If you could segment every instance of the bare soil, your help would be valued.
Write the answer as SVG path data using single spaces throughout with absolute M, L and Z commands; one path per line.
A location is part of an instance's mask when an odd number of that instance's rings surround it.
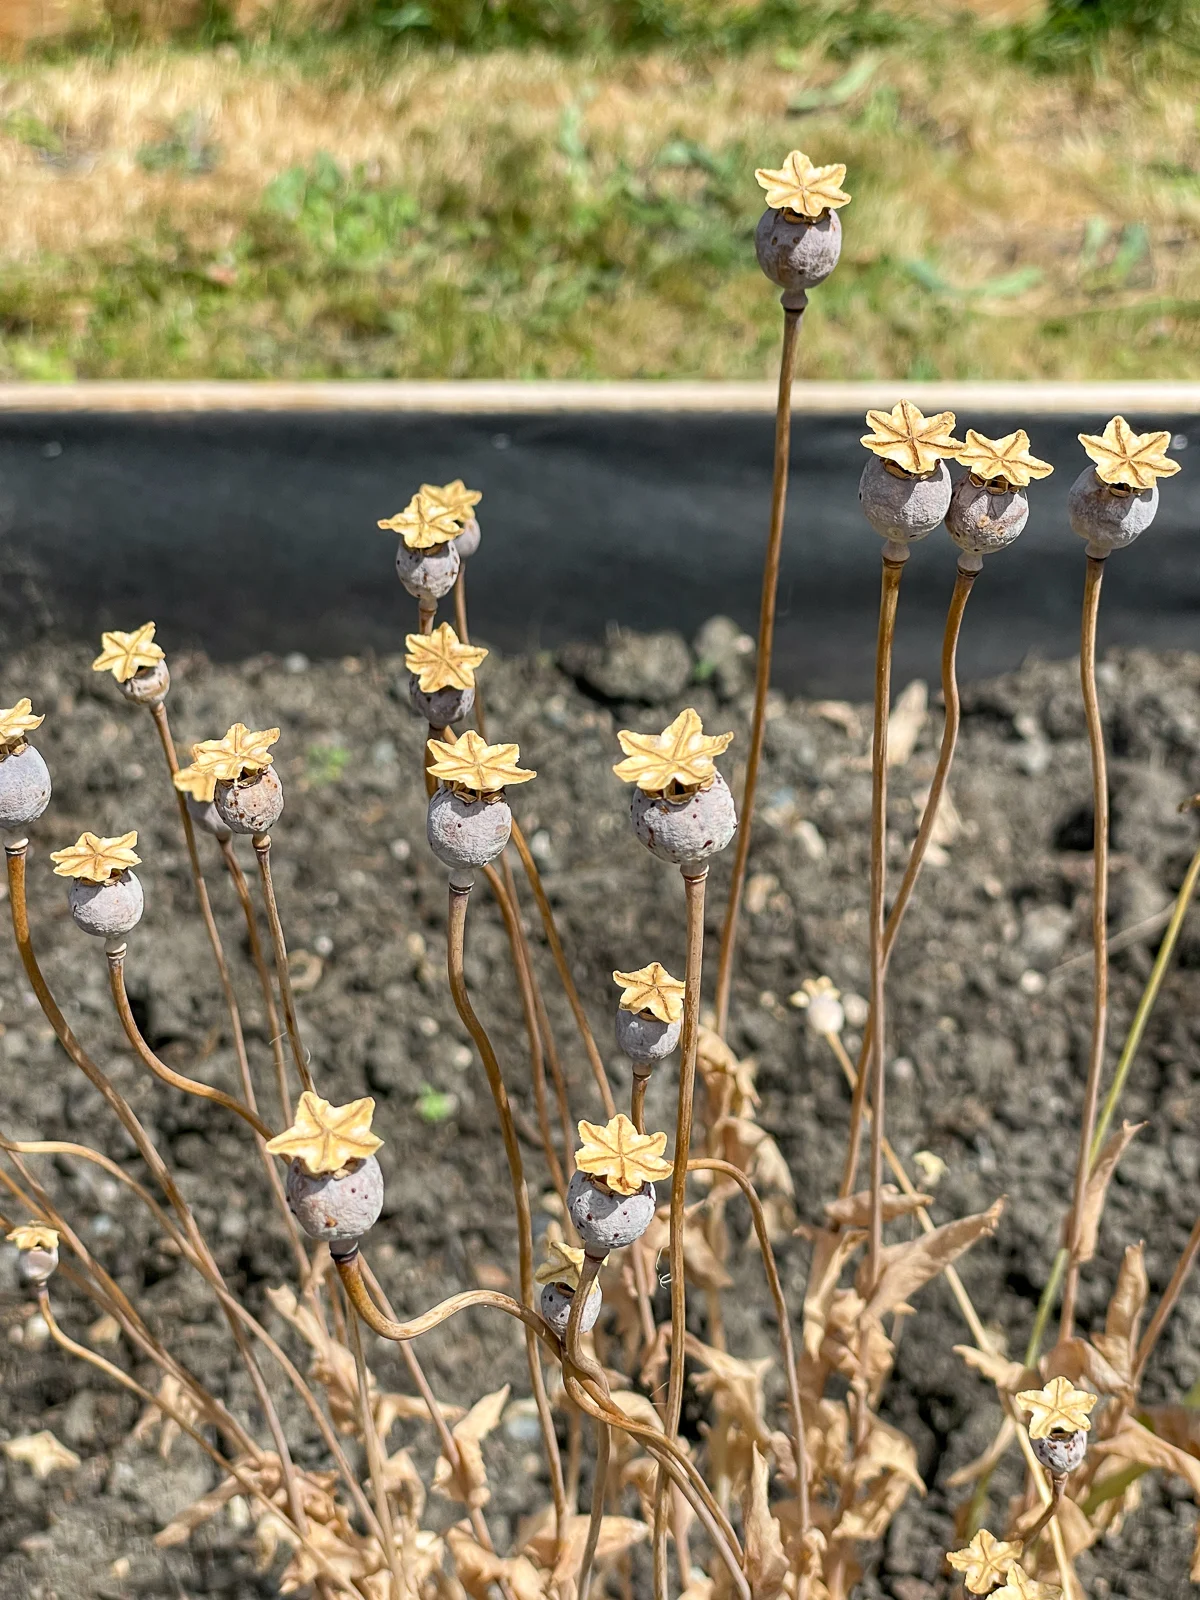
M 445 877 L 424 846 L 419 725 L 408 710 L 399 657 L 314 665 L 260 658 L 220 669 L 197 657 L 174 660 L 170 708 L 180 743 L 220 734 L 232 720 L 283 729 L 277 752 L 288 803 L 273 838 L 278 891 L 301 986 L 302 1023 L 319 1084 L 332 1099 L 375 1094 L 389 1191 L 368 1255 L 402 1315 L 515 1266 L 516 1238 L 503 1159 L 483 1072 L 455 1015 L 444 974 Z M 1075 667 L 1033 661 L 1012 676 L 969 686 L 952 793 L 963 827 L 924 876 L 891 967 L 889 1130 L 902 1155 L 929 1148 L 949 1165 L 935 1197 L 938 1221 L 1009 1198 L 998 1234 L 965 1259 L 962 1276 L 985 1317 L 1022 1349 L 1068 1203 L 1089 1025 L 1090 783 Z M 88 670 L 85 652 L 37 647 L 0 665 L 0 704 L 27 693 L 48 716 L 36 739 L 55 775 L 55 801 L 34 832 L 29 878 L 35 939 L 72 1024 L 131 1100 L 173 1162 L 231 1280 L 261 1312 L 266 1287 L 289 1278 L 289 1261 L 251 1145 L 218 1109 L 166 1092 L 135 1067 L 108 1004 L 103 954 L 74 929 L 47 855 L 82 831 L 138 831 L 148 909 L 128 953 L 131 986 L 148 1038 L 172 1063 L 233 1089 L 235 1067 L 151 721 Z M 681 639 L 621 637 L 604 650 L 488 661 L 484 674 L 491 735 L 515 739 L 540 776 L 512 799 L 537 854 L 619 1101 L 627 1084 L 612 1038 L 613 970 L 655 959 L 681 970 L 684 915 L 680 880 L 633 840 L 625 792 L 610 772 L 617 726 L 658 727 L 686 702 L 738 734 L 727 770 L 736 784 L 749 707 L 745 656 L 710 649 L 702 666 Z M 730 1042 L 757 1058 L 762 1120 L 789 1160 L 801 1219 L 816 1221 L 837 1183 L 849 1104 L 841 1073 L 786 998 L 809 975 L 864 992 L 870 712 L 779 699 L 772 708 Z M 42 1482 L 0 1455 L 0 1593 L 15 1600 L 275 1595 L 280 1563 L 256 1573 L 251 1533 L 222 1515 L 184 1548 L 156 1551 L 154 1531 L 214 1480 L 208 1462 L 183 1444 L 164 1463 L 149 1443 L 129 1440 L 136 1404 L 31 1335 L 7 1259 L 3 1264 L 0 1438 L 50 1428 L 83 1462 Z M 1140 928 L 1113 956 L 1112 1060 L 1146 977 L 1167 907 L 1196 843 L 1196 825 L 1176 804 L 1200 786 L 1200 656 L 1123 653 L 1103 663 L 1102 692 L 1112 759 L 1112 930 Z M 1146 1125 L 1120 1166 L 1080 1305 L 1083 1326 L 1101 1319 L 1125 1244 L 1144 1238 L 1153 1296 L 1163 1288 L 1194 1219 L 1199 1178 L 1200 933 L 1185 933 L 1121 1109 Z M 886 1414 L 915 1438 L 929 1494 L 908 1498 L 861 1593 L 924 1600 L 950 1594 L 941 1556 L 954 1534 L 946 1477 L 983 1448 L 998 1421 L 990 1390 L 952 1352 L 965 1333 L 945 1285 L 931 1285 L 905 1324 Z M 196 1372 L 242 1410 L 247 1391 L 211 1300 L 114 1184 L 60 1158 L 39 1165 L 97 1254 Z M 0 941 L 2 1127 L 12 1135 L 84 1139 L 137 1167 L 92 1091 L 61 1054 L 24 984 L 10 941 Z M 1115 1539 L 1080 1563 L 1088 1596 L 1159 1600 L 1185 1595 L 1196 1513 L 1180 1482 L 1146 1478 L 1144 1503 Z M 523 1127 L 533 1187 L 544 1190 L 520 1018 L 502 926 L 481 885 L 469 924 L 468 980 L 496 1041 Z M 507 1325 L 470 1313 L 420 1344 L 436 1393 L 468 1403 L 507 1380 L 524 1393 L 523 1351 Z M 516 1411 L 488 1444 L 495 1496 L 487 1514 L 501 1546 L 545 1489 L 531 1467 L 528 1419 Z M 1186 1292 L 1149 1369 L 1147 1399 L 1176 1399 L 1200 1379 L 1200 1291 Z M 274 1114 L 264 1019 L 215 847 L 205 858 L 269 1115 Z M 892 771 L 889 819 L 893 887 L 914 832 L 941 730 L 934 710 L 908 760 Z M 727 1318 L 731 1350 L 754 1358 L 774 1352 L 754 1251 L 739 1251 Z M 530 923 L 577 1116 L 600 1109 L 581 1048 Z M 82 1338 L 97 1312 L 60 1274 L 54 1297 L 65 1328 Z M 778 1246 L 789 1303 L 800 1310 L 808 1247 L 797 1237 Z M 649 1122 L 669 1126 L 674 1090 L 670 1066 L 652 1083 Z M 289 1402 L 284 1414 L 300 1460 L 317 1459 L 312 1429 Z M 712 871 L 710 975 L 729 861 Z M 383 1385 L 410 1389 L 394 1350 L 372 1352 Z M 432 1461 L 427 1428 L 406 1428 L 424 1468 Z M 1018 1482 L 1011 1462 L 993 1488 L 1001 1503 Z

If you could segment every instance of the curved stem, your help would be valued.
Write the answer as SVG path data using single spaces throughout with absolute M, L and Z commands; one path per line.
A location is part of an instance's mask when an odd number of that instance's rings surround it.
M 1092 914 L 1094 989 L 1092 1034 L 1074 1186 L 1071 1233 L 1060 1320 L 1060 1338 L 1065 1339 L 1072 1335 L 1080 1266 L 1078 1257 L 1084 1226 L 1084 1207 L 1104 1059 L 1108 994 L 1107 915 L 1109 810 L 1106 755 L 1095 673 L 1097 624 L 1104 560 L 1088 554 L 1082 618 L 1080 672 L 1092 767 L 1094 818 L 1093 847 L 1093 897 Z
M 251 956 L 262 994 L 275 1071 L 283 1124 L 288 1127 L 293 1121 L 292 1103 L 287 1081 L 287 1071 L 283 1048 L 283 1034 L 275 1002 L 274 992 L 263 949 L 249 886 L 235 853 L 231 838 L 219 842 L 222 856 L 242 910 Z
M 464 977 L 465 927 L 470 888 L 450 882 L 447 942 L 447 971 L 455 1008 L 479 1050 L 494 1100 L 506 1154 L 518 1223 L 519 1263 L 522 1302 L 531 1307 L 534 1296 L 532 1224 L 522 1158 L 502 1073 L 490 1039 L 472 1006 Z M 559 1541 L 563 1537 L 567 1509 L 561 1462 L 535 1340 L 527 1333 L 526 1343 L 529 1369 L 551 1479 Z
M 272 943 L 273 955 L 285 1016 L 287 1032 L 295 1066 L 304 1091 L 314 1091 L 314 1083 L 299 1032 L 284 936 L 275 896 L 270 865 L 271 840 L 268 834 L 254 836 L 253 844 L 258 864 L 264 901 Z
M 597 1437 L 596 1460 L 588 1530 L 576 1584 L 576 1593 L 585 1600 L 590 1594 L 592 1570 L 603 1519 L 611 1441 L 610 1428 L 598 1419 L 595 1424 Z M 592 1288 L 604 1260 L 586 1254 L 573 1297 L 564 1343 L 568 1360 L 578 1368 L 583 1360 L 579 1347 L 582 1317 Z
M 125 945 L 107 951 L 110 991 L 125 1034 L 138 1057 L 156 1078 L 173 1088 L 219 1105 L 241 1118 L 263 1141 L 273 1138 L 272 1132 L 257 1114 L 223 1091 L 174 1071 L 158 1058 L 141 1035 L 131 1009 L 126 989 L 124 975 Z
M 785 306 L 776 411 L 772 496 L 769 528 L 763 573 L 757 641 L 755 694 L 746 771 L 739 811 L 739 827 L 719 953 L 715 1002 L 715 1030 L 723 1039 L 726 1032 L 739 913 L 750 847 L 755 795 L 764 739 L 790 456 L 791 400 L 799 327 L 804 307 Z

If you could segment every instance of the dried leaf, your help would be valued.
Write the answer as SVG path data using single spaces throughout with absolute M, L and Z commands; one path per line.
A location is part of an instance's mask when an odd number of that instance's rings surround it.
M 990 1474 L 1011 1447 L 1017 1437 L 1017 1428 L 1012 1418 L 1006 1415 L 991 1445 L 972 1461 L 948 1476 L 945 1481 L 948 1488 L 960 1488 L 975 1482 L 985 1474 Z
M 871 1211 L 869 1190 L 860 1192 L 826 1203 L 824 1208 L 828 1222 L 837 1227 L 867 1227 Z M 920 1193 L 910 1196 L 901 1193 L 894 1185 L 884 1184 L 881 1190 L 881 1209 L 884 1222 L 907 1215 L 932 1203 L 932 1195 Z
M 433 1490 L 450 1499 L 461 1501 L 473 1509 L 481 1508 L 491 1498 L 481 1448 L 481 1441 L 499 1424 L 512 1387 L 507 1386 L 481 1398 L 451 1431 L 458 1448 L 461 1467 L 461 1478 L 455 1474 L 447 1458 L 441 1454 L 436 1463 Z
M 454 1564 L 455 1574 L 473 1600 L 491 1600 L 494 1583 L 503 1582 L 515 1600 L 544 1600 L 545 1588 L 542 1576 L 527 1557 L 504 1558 L 483 1548 L 461 1525 L 448 1530 L 446 1538 Z
M 1096 1250 L 1099 1225 L 1105 1202 L 1107 1188 L 1120 1158 L 1131 1141 L 1145 1125 L 1123 1122 L 1121 1130 L 1110 1137 L 1101 1151 L 1089 1175 L 1083 1199 L 1083 1223 L 1075 1259 L 1082 1265 L 1092 1259 Z M 1073 1207 L 1064 1224 L 1064 1242 L 1069 1244 L 1074 1236 L 1074 1212 Z
M 873 1480 L 866 1494 L 847 1508 L 831 1532 L 831 1537 L 839 1541 L 854 1540 L 876 1541 L 882 1537 L 910 1491 L 911 1485 L 907 1479 L 897 1473 L 884 1473 Z
M 868 1310 L 878 1317 L 907 1301 L 910 1295 L 944 1270 L 981 1237 L 992 1235 L 997 1226 L 1006 1202 L 1001 1198 L 986 1211 L 941 1226 L 932 1233 L 903 1244 L 886 1247 L 881 1254 L 881 1272 L 868 1302 Z
M 65 1446 L 47 1429 L 34 1434 L 16 1437 L 3 1443 L 3 1452 L 10 1460 L 27 1465 L 38 1480 L 44 1480 L 56 1471 L 63 1470 L 75 1471 L 81 1464 L 81 1458 Z
M 743 1541 L 745 1556 L 745 1569 L 753 1600 L 777 1600 L 782 1593 L 790 1569 L 778 1522 L 771 1514 L 768 1497 L 769 1468 L 766 1460 L 756 1448 L 752 1448 L 751 1470 L 743 1496 Z
M 1092 1336 L 1092 1342 L 1127 1387 L 1131 1385 L 1142 1315 L 1148 1295 L 1148 1281 L 1144 1260 L 1144 1246 L 1140 1243 L 1126 1248 L 1116 1287 L 1107 1311 L 1105 1333 Z
M 984 1352 L 972 1346 L 956 1345 L 954 1350 L 966 1364 L 987 1378 L 1001 1391 L 1015 1393 L 1019 1388 L 1035 1381 L 1039 1375 L 1034 1369 L 1026 1368 L 1023 1364 L 992 1352 Z
M 689 1281 L 702 1288 L 712 1290 L 721 1290 L 731 1287 L 734 1281 L 721 1264 L 706 1238 L 702 1222 L 699 1216 L 693 1215 L 685 1220 L 683 1244 L 686 1276 Z
M 1056 1375 L 1074 1382 L 1084 1381 L 1106 1394 L 1122 1395 L 1128 1392 L 1127 1382 L 1094 1345 L 1079 1337 L 1074 1337 L 1055 1346 L 1039 1363 L 1042 1373 Z
M 1153 1433 L 1132 1418 L 1127 1417 L 1112 1438 L 1095 1441 L 1091 1446 L 1092 1454 L 1113 1457 L 1183 1477 L 1188 1481 L 1193 1497 L 1200 1503 L 1200 1462 L 1186 1451 Z
M 895 1473 L 923 1496 L 927 1490 L 918 1471 L 915 1447 L 905 1434 L 878 1418 L 873 1418 L 867 1438 L 860 1448 L 855 1458 L 852 1481 L 860 1488 L 883 1472 Z
M 813 1247 L 803 1311 L 803 1349 L 812 1360 L 817 1358 L 824 1340 L 833 1299 L 843 1268 L 850 1257 L 863 1241 L 864 1235 L 859 1232 L 834 1232 L 819 1229 L 810 1231 Z
M 910 683 L 895 701 L 888 718 L 888 739 L 887 762 L 889 767 L 903 766 L 911 758 L 928 715 L 928 687 L 924 681 L 918 679 Z

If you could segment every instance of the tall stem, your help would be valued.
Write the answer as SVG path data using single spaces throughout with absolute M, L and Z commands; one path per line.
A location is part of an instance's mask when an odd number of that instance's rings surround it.
M 870 1162 L 869 1282 L 873 1287 L 878 1279 L 882 1242 L 882 1201 L 883 1145 L 885 1126 L 885 1045 L 886 1029 L 885 996 L 884 914 L 886 883 L 888 718 L 890 709 L 892 649 L 902 565 L 885 556 L 883 563 L 876 661 L 872 755 L 872 787 L 870 887 L 869 919 L 871 1011 L 874 1024 L 870 1052 L 870 1095 L 872 1108 Z
M 1147 1362 L 1179 1297 L 1185 1282 L 1200 1252 L 1200 1219 L 1193 1227 L 1186 1246 L 1160 1302 L 1139 1344 L 1132 1379 L 1132 1387 L 1136 1393 Z
M 390 1504 L 387 1494 L 382 1455 L 371 1403 L 369 1374 L 363 1350 L 359 1318 L 350 1305 L 347 1322 L 355 1365 L 361 1424 L 377 1519 L 381 1530 L 384 1553 L 393 1579 L 393 1600 L 402 1600 L 408 1587 L 397 1550 Z
M 253 841 L 272 943 L 274 961 L 284 1010 L 287 1032 L 296 1070 L 304 1090 L 313 1091 L 314 1083 L 299 1032 L 285 941 L 274 890 L 270 864 L 271 839 L 268 834 L 254 836 Z
M 772 498 L 761 595 L 757 643 L 755 695 L 738 834 L 719 953 L 715 1005 L 715 1030 L 723 1038 L 726 1031 L 739 915 L 750 847 L 754 802 L 763 745 L 770 674 L 790 456 L 791 400 L 799 328 L 804 306 L 785 307 L 776 412 Z
M 577 1594 L 585 1600 L 590 1594 L 592 1568 L 602 1526 L 611 1442 L 610 1428 L 598 1419 L 595 1424 L 597 1446 L 594 1478 L 588 1529 L 576 1585 Z M 574 1294 L 564 1343 L 567 1359 L 575 1366 L 582 1369 L 585 1363 L 579 1348 L 579 1342 L 582 1319 L 592 1287 L 603 1263 L 602 1259 L 586 1255 Z
M 251 956 L 262 994 L 275 1071 L 283 1125 L 290 1125 L 293 1117 L 291 1098 L 288 1086 L 286 1063 L 283 1050 L 283 1034 L 275 1002 L 274 991 L 265 958 L 249 885 L 238 861 L 230 838 L 219 842 L 223 859 L 242 910 Z
M 1108 995 L 1107 910 L 1109 835 L 1109 809 L 1106 755 L 1095 673 L 1097 620 L 1105 559 L 1088 554 L 1082 618 L 1080 672 L 1092 767 L 1094 819 L 1093 846 L 1093 894 L 1092 915 L 1094 986 L 1092 1034 L 1074 1186 L 1071 1233 L 1060 1320 L 1060 1337 L 1065 1340 L 1072 1335 L 1080 1269 L 1079 1252 L 1084 1226 L 1084 1207 L 1104 1059 Z

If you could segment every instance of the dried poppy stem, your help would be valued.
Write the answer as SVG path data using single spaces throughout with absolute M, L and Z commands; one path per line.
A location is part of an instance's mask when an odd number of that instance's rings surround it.
M 471 1005 L 464 977 L 465 929 L 470 887 L 450 882 L 447 942 L 447 973 L 456 1010 L 471 1036 L 483 1062 L 501 1127 L 518 1221 L 519 1265 L 522 1301 L 531 1306 L 534 1293 L 532 1222 L 521 1154 L 503 1077 L 489 1036 Z M 563 1539 L 568 1511 L 560 1458 L 536 1342 L 527 1329 L 526 1342 L 528 1362 L 555 1504 L 557 1540 Z
M 757 643 L 755 696 L 745 778 L 739 811 L 740 822 L 719 952 L 715 1006 L 715 1030 L 723 1039 L 726 1031 L 739 915 L 750 846 L 754 803 L 764 738 L 789 468 L 791 421 L 791 401 L 801 310 L 785 307 L 776 413 L 772 499 L 761 595 Z
M 243 914 L 251 956 L 262 994 L 275 1071 L 283 1125 L 291 1125 L 293 1114 L 283 1047 L 283 1035 L 275 1002 L 274 991 L 263 950 L 249 885 L 238 861 L 231 840 L 227 839 L 220 843 L 221 852 Z
M 378 1523 L 382 1534 L 381 1543 L 392 1576 L 394 1600 L 400 1600 L 408 1588 L 405 1575 L 396 1545 L 394 1528 L 387 1491 L 379 1439 L 370 1403 L 370 1380 L 363 1351 L 359 1320 L 351 1307 L 347 1321 L 356 1374 L 361 1426 Z
M 1200 1252 L 1200 1219 L 1193 1227 L 1184 1251 L 1158 1306 L 1139 1344 L 1132 1379 L 1132 1388 L 1136 1392 L 1147 1362 L 1179 1297 L 1185 1282 Z
M 273 955 L 285 1016 L 287 1032 L 295 1066 L 303 1088 L 308 1091 L 314 1091 L 314 1083 L 300 1036 L 291 981 L 285 940 L 274 891 L 270 862 L 271 841 L 269 834 L 254 835 L 253 844 L 258 864 L 264 901 L 272 943 Z
M 596 1420 L 596 1458 L 588 1529 L 576 1586 L 577 1593 L 584 1598 L 590 1594 L 592 1569 L 603 1520 L 611 1442 L 610 1427 L 604 1422 Z M 582 1317 L 590 1291 L 602 1264 L 600 1259 L 586 1255 L 574 1294 L 564 1342 L 568 1360 L 578 1368 L 582 1359 L 579 1342 Z
M 1108 891 L 1109 817 L 1107 767 L 1095 672 L 1097 618 L 1105 559 L 1088 554 L 1082 618 L 1080 672 L 1092 767 L 1094 812 L 1092 926 L 1094 962 L 1094 992 L 1092 1034 L 1074 1186 L 1071 1232 L 1060 1319 L 1060 1338 L 1067 1339 L 1072 1334 L 1080 1266 L 1078 1257 L 1084 1224 L 1084 1207 L 1104 1059 L 1108 997 L 1107 907 Z
M 888 718 L 890 709 L 892 647 L 902 565 L 884 556 L 883 564 L 876 661 L 872 755 L 872 792 L 869 927 L 871 987 L 870 1003 L 874 1026 L 870 1056 L 869 1092 L 873 1111 L 871 1130 L 869 1251 L 868 1281 L 873 1287 L 878 1280 L 882 1238 L 882 1182 L 886 1076 L 884 1047 L 886 1032 L 885 993 L 884 920 L 886 880 Z

